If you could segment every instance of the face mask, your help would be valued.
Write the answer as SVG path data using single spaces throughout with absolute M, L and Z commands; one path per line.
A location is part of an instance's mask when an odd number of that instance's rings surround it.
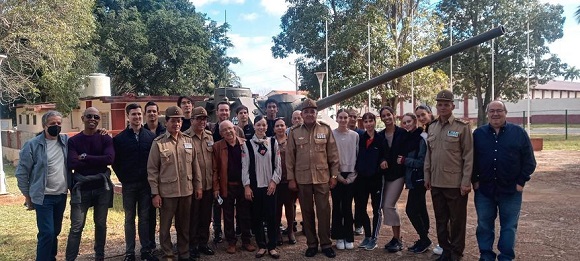
M 61 131 L 61 126 L 57 125 L 52 125 L 54 126 L 49 126 L 47 129 L 48 134 L 54 137 L 58 136 Z

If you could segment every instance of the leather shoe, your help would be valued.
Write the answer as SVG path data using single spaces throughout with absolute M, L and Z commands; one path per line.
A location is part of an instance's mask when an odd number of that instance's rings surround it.
M 236 246 L 235 244 L 231 244 L 230 246 L 229 244 L 226 250 L 227 253 L 230 254 L 235 254 L 236 252 Z
M 311 247 L 313 248 L 308 248 L 305 253 L 305 256 L 308 257 L 313 257 L 317 254 L 318 250 L 318 248 L 316 247 Z
M 158 260 L 160 259 L 155 256 L 150 252 L 142 252 L 140 258 L 141 256 L 141 260 L 154 261 L 160 261 Z
M 207 246 L 200 246 L 198 249 L 199 253 L 203 253 L 205 255 L 214 255 L 215 253 L 216 252 L 209 247 Z
M 197 258 L 201 257 L 200 256 L 200 255 L 199 251 L 197 247 L 193 247 L 195 248 L 190 248 L 190 257 Z
M 252 252 L 256 250 L 256 247 L 254 246 L 250 243 L 246 244 L 244 244 L 242 245 L 243 249 L 244 249 L 249 252 Z
M 333 249 L 331 248 L 333 247 L 329 247 L 329 248 L 322 249 L 322 251 L 326 257 L 330 258 L 334 258 L 336 255 Z

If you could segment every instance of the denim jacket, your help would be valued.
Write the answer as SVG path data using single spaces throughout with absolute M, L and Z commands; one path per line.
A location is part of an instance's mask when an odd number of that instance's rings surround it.
M 42 205 L 44 200 L 44 193 L 47 181 L 48 166 L 48 162 L 46 149 L 47 145 L 44 132 L 43 132 L 26 142 L 21 149 L 19 156 L 19 162 L 15 174 L 19 188 L 23 195 L 31 197 L 31 201 L 35 204 Z M 68 148 L 67 150 L 68 135 L 60 134 L 58 138 L 58 142 L 61 146 L 64 154 L 64 162 L 67 174 L 67 188 L 70 184 L 70 172 L 66 165 Z

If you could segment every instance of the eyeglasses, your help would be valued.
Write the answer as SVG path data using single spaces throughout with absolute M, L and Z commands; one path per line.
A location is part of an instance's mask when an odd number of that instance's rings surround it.
M 84 117 L 90 120 L 91 119 L 100 120 L 100 116 L 95 114 L 88 114 L 84 115 Z
M 491 114 L 495 114 L 495 113 L 499 114 L 504 112 L 506 111 L 502 109 L 499 109 L 495 110 L 489 110 L 488 113 Z

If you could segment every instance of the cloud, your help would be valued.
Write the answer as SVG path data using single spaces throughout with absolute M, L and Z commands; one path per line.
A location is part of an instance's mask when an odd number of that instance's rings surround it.
M 288 5 L 285 0 L 261 0 L 260 3 L 261 6 L 264 7 L 265 11 L 270 15 L 275 16 L 281 16 L 285 13 L 288 8 Z
M 242 14 L 240 15 L 242 20 L 249 21 L 253 21 L 257 19 L 258 18 L 258 14 L 256 13 L 251 13 L 247 14 Z
M 272 90 L 295 90 L 294 78 L 295 74 L 294 65 L 290 64 L 294 61 L 295 57 L 280 59 L 273 58 L 270 49 L 272 45 L 271 37 L 262 36 L 252 37 L 247 37 L 236 34 L 230 34 L 229 37 L 236 46 L 228 51 L 228 55 L 240 58 L 243 64 L 233 65 L 231 67 L 241 79 L 242 86 L 250 88 L 253 93 L 257 93 L 263 95 Z M 290 80 L 284 77 L 285 74 Z
M 223 5 L 232 4 L 242 4 L 246 1 L 244 0 L 190 0 L 191 4 L 192 2 L 196 8 L 198 8 L 205 5 L 215 3 L 219 3 Z

